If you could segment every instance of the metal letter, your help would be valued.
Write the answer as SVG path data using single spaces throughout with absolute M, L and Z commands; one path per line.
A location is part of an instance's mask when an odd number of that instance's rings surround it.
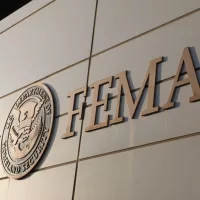
M 128 106 L 130 116 L 133 118 L 138 104 L 140 100 L 143 93 L 144 89 L 147 84 L 148 79 L 149 80 L 148 89 L 148 94 L 147 109 L 143 110 L 140 115 L 147 115 L 153 113 L 158 112 L 159 108 L 158 107 L 154 107 L 154 103 L 156 75 L 157 64 L 163 61 L 163 57 L 159 57 L 155 59 L 151 61 L 150 61 L 148 70 L 145 76 L 142 86 L 136 99 L 135 101 L 132 97 L 132 96 L 128 81 L 126 75 L 126 71 L 120 73 L 115 76 L 115 78 L 119 79 L 119 85 L 117 99 L 117 106 L 116 111 L 115 118 L 111 120 L 110 124 L 114 124 L 119 123 L 124 121 L 123 117 L 120 117 L 120 104 L 121 100 L 122 90 L 123 89 L 126 99 Z
M 94 92 L 92 106 L 90 125 L 87 127 L 86 127 L 85 131 L 88 132 L 93 130 L 102 128 L 108 126 L 108 120 L 109 115 L 106 116 L 106 120 L 105 121 L 98 124 L 96 124 L 96 115 L 97 107 L 104 105 L 104 111 L 108 110 L 107 109 L 108 101 L 108 95 L 110 94 L 107 94 L 104 100 L 100 100 L 99 102 L 99 90 L 100 86 L 105 84 L 109 83 L 109 86 L 111 89 L 112 85 L 112 80 L 113 76 L 106 78 L 102 80 L 96 82 L 91 85 L 91 88 L 94 88 Z
M 188 47 L 184 49 L 180 62 L 178 68 L 173 85 L 169 96 L 168 101 L 163 107 L 163 109 L 169 109 L 174 107 L 175 106 L 175 102 L 173 101 L 172 100 L 174 93 L 175 89 L 178 87 L 184 86 L 185 85 L 190 84 L 193 92 L 193 96 L 188 100 L 191 102 L 195 101 L 200 100 L 200 90 L 198 81 L 195 70 L 194 71 L 194 66 L 190 53 L 189 49 Z M 188 76 L 189 77 L 182 80 L 179 80 L 180 74 L 183 67 L 183 64 L 185 64 L 186 69 Z
M 84 87 L 82 88 L 81 88 L 69 93 L 68 97 L 70 98 L 70 102 L 68 116 L 66 133 L 64 135 L 63 133 L 62 139 L 63 139 L 74 136 L 75 134 L 75 132 L 73 131 L 71 131 L 72 121 L 73 116 L 79 114 L 79 118 L 80 120 L 83 119 L 83 113 L 84 103 L 82 103 L 81 107 L 78 109 L 74 110 L 74 106 L 76 98 L 76 95 L 79 94 L 83 93 L 85 97 L 86 95 L 87 89 L 88 88 Z

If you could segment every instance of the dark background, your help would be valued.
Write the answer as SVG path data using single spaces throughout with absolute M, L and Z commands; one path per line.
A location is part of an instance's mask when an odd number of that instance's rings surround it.
M 0 5 L 0 20 L 4 19 L 6 17 L 14 12 L 25 5 L 31 1 L 33 0 L 3 0 L 5 1 L 0 1 L 1 2 Z

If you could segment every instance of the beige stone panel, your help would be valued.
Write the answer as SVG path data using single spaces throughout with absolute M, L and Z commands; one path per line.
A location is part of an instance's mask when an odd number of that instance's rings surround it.
M 4 95 L 23 86 L 31 83 L 48 75 L 80 61 L 89 57 L 90 50 L 95 7 L 95 1 L 91 0 L 82 1 L 74 0 L 57 0 L 43 9 L 28 18 L 2 34 L 0 38 L 0 67 L 1 65 L 0 72 L 1 76 L 0 83 L 1 86 L 0 91 L 0 96 Z
M 79 162 L 77 185 L 76 187 L 75 200 L 119 200 L 123 199 L 130 200 L 134 199 L 137 200 L 161 200 L 175 199 L 186 200 L 190 199 L 197 200 L 200 198 L 200 193 L 199 189 L 200 179 L 199 171 L 200 165 L 199 157 L 200 151 L 200 136 L 193 137 L 169 142 L 168 142 L 133 150 L 118 153 Z
M 28 186 L 27 200 L 43 199 L 44 200 L 53 200 L 57 199 L 62 200 L 71 200 L 74 180 L 75 168 L 75 164 L 69 164 L 71 165 L 66 165 L 64 166 L 46 170 L 35 173 L 31 175 L 30 180 Z
M 200 67 L 199 61 L 200 57 L 200 39 L 199 41 L 200 30 L 197 25 L 199 21 L 200 16 L 200 12 L 198 12 L 174 22 L 152 32 L 130 41 L 112 49 L 96 56 L 92 58 L 89 80 L 89 85 L 97 81 L 105 78 L 110 76 L 114 76 L 118 73 L 127 70 L 128 72 L 128 80 L 129 80 L 131 89 L 142 87 L 141 86 L 148 68 L 149 62 L 154 59 L 163 56 L 164 60 L 157 68 L 157 81 L 165 79 L 175 75 L 181 58 L 181 56 L 185 47 L 190 47 L 191 53 L 194 63 L 195 68 Z M 111 94 L 116 95 L 117 91 L 116 87 L 109 89 L 107 85 L 105 85 L 102 94 L 105 95 L 109 91 Z M 91 96 L 87 101 L 90 103 L 92 98 Z M 108 3 L 109 1 L 105 1 Z M 169 3 L 168 1 L 165 3 Z M 188 2 L 189 4 L 192 2 Z
M 194 10 L 199 8 L 200 4 L 199 0 L 189 0 L 191 1 L 183 0 L 167 0 L 169 1 L 161 0 L 147 0 L 149 1 L 141 0 L 108 0 L 100 0 L 99 2 L 97 16 L 95 32 L 94 47 L 93 53 L 96 53 L 106 49 L 126 40 L 141 34 L 152 29 L 170 21 Z M 138 51 L 141 52 L 141 49 Z
M 4 180 L 0 180 L 0 199 L 3 200 L 7 200 L 7 196 L 9 181 L 9 179 L 2 179 Z
M 26 200 L 27 198 L 27 194 L 28 190 L 27 192 L 29 181 L 29 179 L 30 178 L 26 177 L 20 180 L 18 180 L 10 179 L 9 183 L 8 194 L 7 200 L 14 200 L 12 199 L 19 200 Z

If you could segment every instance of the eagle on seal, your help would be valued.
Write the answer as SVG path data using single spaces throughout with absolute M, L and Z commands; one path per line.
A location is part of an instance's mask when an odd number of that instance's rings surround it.
M 22 151 L 25 147 L 29 149 L 30 148 L 30 144 L 34 138 L 35 139 L 42 131 L 43 124 L 42 119 L 42 117 L 40 113 L 42 107 L 44 103 L 44 101 L 39 101 L 41 102 L 27 102 L 29 103 L 23 105 L 20 109 L 14 108 L 12 112 L 13 120 L 12 127 L 11 125 L 10 132 L 10 138 L 9 136 L 10 142 L 10 146 L 16 151 Z

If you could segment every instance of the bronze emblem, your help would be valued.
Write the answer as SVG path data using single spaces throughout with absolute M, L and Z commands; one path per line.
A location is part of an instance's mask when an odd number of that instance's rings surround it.
M 35 166 L 42 155 L 44 151 L 51 133 L 53 118 L 54 114 L 53 101 L 51 94 L 48 88 L 42 84 L 32 86 L 22 93 L 20 97 L 18 98 L 10 112 L 5 125 L 1 140 L 1 161 L 4 169 L 8 176 L 12 178 L 17 179 L 22 177 L 26 175 Z

